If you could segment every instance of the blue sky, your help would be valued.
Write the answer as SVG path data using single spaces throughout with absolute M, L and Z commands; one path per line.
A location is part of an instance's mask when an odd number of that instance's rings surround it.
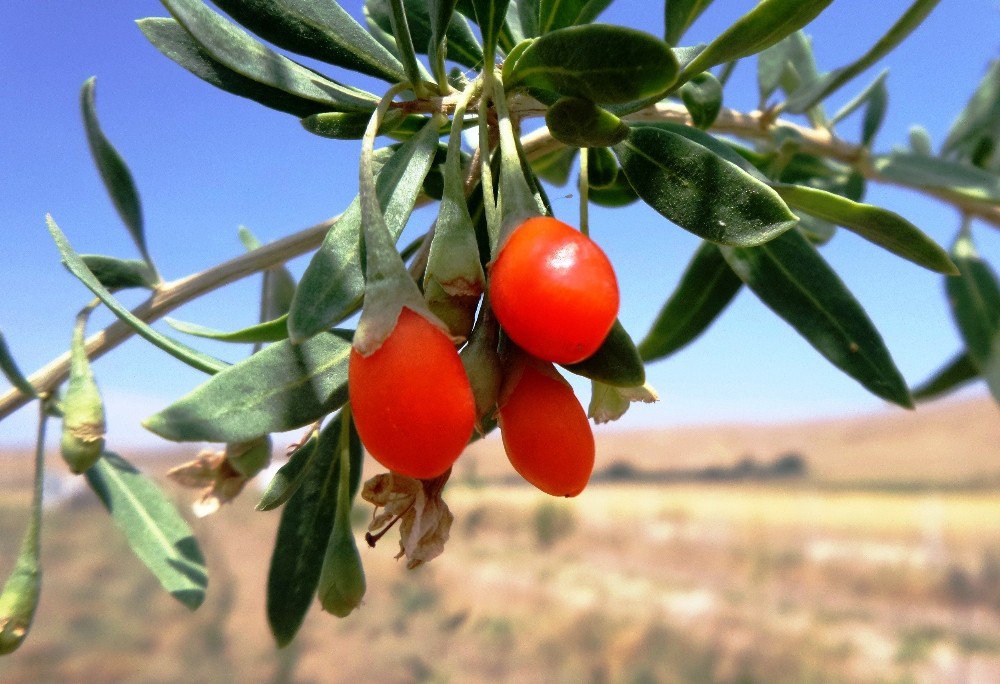
M 168 14 L 153 0 L 108 3 L 86 0 L 72 3 L 15 3 L 5 9 L 0 44 L 4 96 L 0 99 L 0 237 L 0 325 L 24 370 L 33 370 L 67 348 L 73 316 L 90 294 L 62 269 L 42 219 L 50 211 L 78 250 L 130 257 L 136 255 L 91 165 L 78 110 L 78 91 L 85 78 L 97 75 L 97 107 L 104 128 L 130 165 L 143 198 L 149 247 L 169 280 L 203 269 L 241 252 L 236 227 L 246 225 L 267 242 L 341 212 L 356 192 L 358 144 L 311 137 L 293 118 L 211 88 L 161 56 L 133 25 L 136 18 Z M 628 427 L 735 421 L 761 422 L 884 411 L 885 406 L 833 367 L 746 291 L 707 334 L 688 349 L 649 367 L 649 377 L 664 398 L 658 405 L 637 407 L 619 424 Z M 994 0 L 948 0 L 935 9 L 926 23 L 886 60 L 833 97 L 833 109 L 863 87 L 878 69 L 889 66 L 890 112 L 875 147 L 880 151 L 905 142 L 910 124 L 923 124 L 937 146 L 998 49 L 1000 14 Z M 874 319 L 905 378 L 915 384 L 960 347 L 938 276 L 896 258 L 843 231 L 823 252 Z M 617 267 L 622 292 L 621 320 L 636 338 L 642 337 L 697 244 L 697 239 L 640 204 L 625 210 L 592 209 L 591 230 Z M 139 420 L 194 387 L 205 377 L 139 340 L 132 340 L 94 364 L 109 410 L 109 437 L 113 446 L 156 443 L 138 424 Z M 838 0 L 809 28 L 821 70 L 834 68 L 864 52 L 910 3 L 903 1 Z M 249 278 L 181 309 L 174 316 L 223 329 L 254 323 L 258 279 Z M 870 186 L 868 201 L 894 209 L 944 245 L 954 237 L 958 216 L 943 204 L 903 190 Z M 683 40 L 687 45 L 708 40 L 755 3 L 735 0 L 714 3 Z M 661 3 L 617 0 L 601 20 L 662 32 Z M 751 109 L 756 103 L 755 63 L 751 58 L 740 64 L 727 91 L 727 106 Z M 26 410 L 0 424 L 0 445 L 28 442 L 34 411 Z M 974 231 L 983 254 L 1000 265 L 1000 233 L 979 224 Z M 577 219 L 577 200 L 552 192 L 556 215 L 572 223 Z M 243 346 L 204 345 L 205 350 L 234 361 L 249 351 Z M 324 66 L 334 77 L 372 89 L 378 83 Z M 434 217 L 427 209 L 414 214 L 409 234 L 424 230 Z M 852 116 L 837 129 L 847 139 L 857 138 L 858 119 Z M 344 2 L 349 11 L 360 17 L 360 2 Z M 110 320 L 106 313 L 94 317 L 91 329 Z M 298 275 L 307 258 L 289 264 Z

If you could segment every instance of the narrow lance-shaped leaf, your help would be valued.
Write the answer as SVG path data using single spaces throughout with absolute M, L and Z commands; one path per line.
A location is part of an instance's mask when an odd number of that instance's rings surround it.
M 93 307 L 87 306 L 78 315 L 72 336 L 69 378 L 65 394 L 61 402 L 63 417 L 61 441 L 61 456 L 74 474 L 83 473 L 97 461 L 103 451 L 106 426 L 103 403 L 89 364 L 85 343 L 85 326 Z
M 698 17 L 711 4 L 712 0 L 665 0 L 665 41 L 673 46 L 678 44 L 682 36 Z
M 365 281 L 361 255 L 361 201 L 357 197 L 331 228 L 322 245 L 313 257 L 297 288 L 289 315 L 288 327 L 292 341 L 300 342 L 317 333 L 327 329 L 357 308 L 364 293 Z M 426 123 L 422 130 L 393 153 L 377 175 L 376 190 L 391 235 L 397 240 L 409 217 L 437 148 L 438 130 Z
M 506 20 L 509 0 L 461 0 L 457 4 L 461 10 L 469 16 L 473 16 L 480 28 L 483 39 L 484 49 L 484 57 L 487 63 L 492 65 L 495 58 L 495 52 Z
M 706 241 L 698 248 L 684 272 L 678 285 L 658 314 L 645 338 L 639 343 L 638 350 L 643 360 L 647 362 L 668 356 L 690 343 L 705 331 L 718 317 L 740 290 L 742 282 L 729 265 L 716 245 Z
M 403 0 L 389 0 L 391 26 L 395 44 L 406 74 L 406 79 L 412 87 L 413 92 L 419 96 L 425 94 L 423 83 L 423 68 L 416 57 L 416 53 L 405 10 Z
M 330 110 L 330 106 L 314 100 L 297 96 L 245 76 L 212 57 L 176 20 L 169 18 L 146 18 L 137 21 L 137 25 L 149 41 L 164 55 L 202 80 L 224 91 L 252 100 L 272 109 L 301 117 Z
M 719 71 L 718 78 L 719 81 L 723 87 L 727 84 L 733 73 L 740 62 L 740 60 L 732 60 L 723 64 Z
M 300 122 L 306 130 L 319 136 L 336 139 L 347 139 L 356 140 L 362 137 L 370 119 L 370 113 L 360 113 L 324 112 L 303 118 Z M 419 115 L 407 115 L 403 110 L 393 110 L 386 115 L 378 134 L 386 134 L 398 139 L 407 139 L 420 130 L 426 122 L 426 117 Z
M 869 84 L 860 92 L 837 111 L 830 120 L 830 125 L 835 125 L 858 109 L 870 102 L 875 95 L 875 91 L 884 86 L 884 83 L 889 73 L 889 69 L 885 69 Z
M 539 35 L 539 9 L 541 0 L 517 0 L 515 4 L 522 34 L 526 38 L 532 38 Z
M 1000 171 L 1000 93 L 1000 60 L 994 60 L 989 66 L 986 73 L 969 102 L 953 124 L 942 147 L 942 154 L 952 158 L 969 161 L 975 165 L 990 168 L 995 171 Z
M 154 289 L 159 280 L 156 274 L 144 260 L 121 259 L 104 255 L 84 254 L 80 258 L 101 284 L 109 290 L 115 290 L 133 288 Z
M 619 170 L 617 159 L 609 148 L 598 147 L 596 148 L 588 148 L 586 152 L 587 157 L 588 175 L 587 180 L 590 188 L 604 188 L 612 186 L 617 178 Z
M 135 330 L 137 334 L 164 351 L 187 364 L 206 373 L 213 374 L 227 367 L 225 363 L 191 348 L 156 331 L 121 304 L 94 276 L 70 244 L 51 216 L 46 216 L 47 226 L 55 241 L 67 269 L 89 289 L 119 318 Z
M 723 93 L 721 83 L 710 72 L 704 72 L 695 76 L 681 87 L 680 92 L 681 98 L 690 115 L 695 126 L 701 129 L 707 129 L 714 123 L 721 109 Z
M 956 275 L 958 272 L 945 250 L 907 220 L 895 213 L 872 205 L 855 202 L 845 197 L 818 189 L 799 185 L 778 185 L 773 187 L 789 206 L 844 227 L 873 243 L 907 260 L 934 271 L 948 275 Z
M 952 249 L 952 258 L 960 270 L 960 276 L 946 279 L 945 284 L 953 315 L 971 358 L 986 379 L 992 393 L 1000 402 L 1000 283 L 990 266 L 979 256 L 968 230 L 962 230 Z
M 1000 175 L 966 164 L 942 158 L 904 152 L 895 152 L 888 155 L 874 158 L 871 163 L 884 180 L 944 190 L 969 199 L 1000 205 Z
M 270 511 L 287 502 L 298 489 L 310 472 L 318 454 L 319 432 L 314 429 L 309 438 L 304 442 L 300 443 L 290 455 L 287 462 L 278 470 L 272 478 L 256 507 L 257 511 Z
M 980 371 L 968 352 L 963 352 L 958 354 L 926 381 L 912 390 L 912 395 L 915 401 L 925 401 L 937 398 L 956 390 L 980 377 Z
M 332 530 L 325 552 L 317 589 L 318 598 L 324 610 L 340 617 L 346 617 L 359 606 L 366 590 L 365 576 L 351 524 L 351 512 L 353 497 L 351 493 L 352 465 L 355 460 L 352 450 L 352 439 L 353 434 L 349 410 L 345 408 L 340 419 L 342 424 L 338 447 L 338 481 L 336 506 Z
M 764 0 L 739 19 L 714 40 L 691 62 L 685 67 L 678 82 L 685 82 L 695 75 L 709 69 L 714 66 L 760 52 L 806 25 L 822 12 L 833 0 Z
M 394 83 L 404 79 L 403 68 L 397 59 L 365 30 L 339 3 L 333 0 L 318 2 L 311 0 L 212 0 L 217 5 L 238 22 L 271 43 L 294 52 L 376 77 Z
M 269 324 L 274 325 L 275 321 L 287 316 L 296 287 L 295 279 L 284 265 L 279 265 L 263 271 L 262 279 L 260 305 L 258 318 L 261 325 Z M 247 227 L 241 226 L 239 230 L 239 237 L 245 248 L 250 251 L 260 248 L 262 244 Z M 262 341 L 256 341 L 253 348 L 254 353 L 260 349 Z M 287 338 L 287 323 L 284 326 Z
M 785 104 L 786 110 L 793 113 L 800 113 L 809 109 L 871 66 L 895 48 L 914 30 L 919 26 L 940 0 L 916 0 L 882 38 L 857 60 L 846 66 L 827 73 L 815 82 L 804 87 L 800 92 L 796 92 Z
M 152 265 L 145 238 L 142 209 L 133 178 L 124 160 L 104 134 L 98 120 L 95 105 L 95 77 L 91 77 L 83 85 L 81 91 L 81 109 L 89 146 L 93 159 L 114 206 L 145 261 Z
M 766 105 L 765 87 L 769 88 L 767 96 L 778 86 L 788 95 L 820 79 L 810 37 L 801 30 L 796 30 L 760 55 L 758 59 L 758 73 L 762 96 L 761 107 Z M 807 113 L 811 124 L 819 129 L 827 127 L 826 117 L 821 104 L 810 108 Z
M 569 179 L 570 173 L 578 150 L 565 147 L 560 148 L 535 159 L 531 160 L 531 166 L 536 175 L 552 185 L 559 186 L 565 185 Z
M 315 596 L 325 552 L 331 535 L 337 503 L 339 467 L 338 448 L 341 422 L 336 415 L 324 430 L 308 475 L 283 509 L 269 568 L 267 591 L 267 614 L 270 627 L 279 647 L 285 646 L 294 638 Z M 360 479 L 362 448 L 355 431 L 351 431 L 351 472 Z M 358 485 L 352 481 L 351 496 L 357 491 Z
M 538 7 L 537 20 L 537 35 L 542 35 L 558 29 L 592 22 L 611 2 L 611 0 L 535 0 Z
M 680 69 L 682 70 L 689 64 L 702 52 L 709 46 L 705 43 L 700 43 L 696 45 L 673 47 L 672 52 L 678 62 Z M 662 92 L 660 95 L 662 98 Z
M 34 388 L 18 367 L 11 353 L 2 330 L 0 330 L 0 370 L 12 385 L 25 395 L 31 397 L 36 397 L 37 393 Z
M 820 78 L 812 46 L 812 39 L 801 30 L 797 30 L 783 40 L 788 44 L 787 58 L 788 64 L 792 69 L 785 69 L 781 83 L 782 89 L 789 95 L 800 87 L 813 83 Z
M 590 189 L 588 198 L 591 203 L 608 208 L 617 208 L 630 205 L 640 199 L 623 171 L 619 172 L 613 182 L 608 187 Z
M 287 316 L 296 287 L 295 280 L 284 266 L 275 268 L 264 271 L 262 278 L 261 297 L 259 319 L 262 324 Z
M 274 432 L 281 432 L 308 425 L 340 407 L 347 400 L 347 369 L 351 343 L 349 334 L 334 331 L 320 334 L 296 345 L 286 341 L 275 343 L 221 372 L 170 406 L 144 421 L 145 427 L 165 438 L 177 441 L 243 442 Z
M 44 452 L 47 417 L 44 405 L 40 405 L 34 464 L 34 481 L 31 514 L 13 570 L 0 591 L 0 657 L 15 652 L 27 637 L 37 608 L 40 594 L 42 577 L 40 546 L 44 468 Z
M 614 148 L 626 176 L 638 195 L 658 212 L 679 226 L 715 243 L 745 247 L 764 243 L 794 226 L 797 220 L 774 190 L 736 165 L 688 139 L 659 128 L 640 126 L 633 129 L 628 139 Z
M 335 82 L 269 49 L 210 9 L 200 0 L 161 0 L 171 14 L 193 37 L 205 52 L 229 69 L 266 86 L 324 105 L 327 111 L 371 111 L 375 104 L 374 96 L 361 90 Z
M 447 27 L 447 58 L 467 67 L 476 67 L 484 62 L 482 48 L 468 22 L 461 14 L 453 13 Z M 415 49 L 418 53 L 426 52 L 434 37 L 428 3 L 424 0 L 404 0 L 407 19 Z M 388 0 L 365 0 L 365 13 L 369 23 L 381 32 L 391 34 L 391 10 Z
M 731 143 L 722 141 L 709 133 L 687 125 L 666 121 L 657 122 L 644 123 L 640 126 L 657 128 L 683 137 L 709 150 L 723 159 L 735 165 L 753 177 L 765 183 L 771 182 L 758 168 L 733 147 Z
M 204 600 L 208 579 L 204 558 L 190 528 L 173 505 L 156 485 L 120 456 L 107 452 L 86 474 L 88 483 L 100 499 L 125 537 L 132 550 L 173 597 L 192 610 L 198 608 Z
M 767 104 L 769 98 L 780 86 L 788 61 L 788 53 L 790 45 L 786 38 L 759 53 L 756 58 L 757 68 L 757 78 L 759 97 L 759 105 L 762 110 Z
M 870 149 L 884 121 L 888 105 L 889 93 L 884 81 L 875 86 L 868 99 L 862 123 L 861 143 Z
M 454 14 L 456 0 L 429 0 L 426 4 L 430 20 L 430 31 L 431 35 L 428 41 L 427 53 L 436 79 L 443 94 L 447 94 L 449 89 L 445 61 L 448 46 L 447 35 L 449 24 Z
M 512 79 L 513 70 L 520 57 L 527 48 L 534 42 L 534 37 L 520 42 L 512 48 L 504 60 L 501 71 L 501 81 L 508 84 Z
M 564 366 L 567 370 L 578 375 L 616 387 L 638 387 L 644 385 L 646 377 L 642 359 L 631 337 L 617 318 L 604 342 L 593 355 L 578 363 Z
M 584 98 L 599 104 L 626 103 L 647 98 L 665 92 L 675 81 L 678 68 L 677 60 L 667 44 L 651 35 L 634 29 L 602 24 L 592 24 L 556 30 L 537 39 L 524 49 L 510 73 L 510 80 L 503 85 L 509 91 L 519 88 L 539 88 L 560 94 Z
M 262 286 L 262 298 L 260 314 L 260 322 L 264 323 L 288 314 L 296 285 L 294 278 L 286 266 L 280 265 L 267 269 L 264 273 L 264 282 Z M 246 250 L 251 251 L 260 248 L 262 244 L 247 227 L 241 226 L 238 231 L 240 239 Z
M 234 343 L 250 343 L 254 344 L 281 341 L 288 338 L 287 314 L 280 317 L 235 331 L 222 331 L 170 318 L 164 319 L 169 325 L 180 332 L 202 338 Z
M 518 0 L 514 0 L 508 3 L 505 14 L 505 18 L 498 41 L 498 45 L 506 52 L 508 53 L 519 43 L 526 39 L 527 35 L 521 21 L 521 12 Z
M 828 360 L 877 396 L 907 408 L 913 405 L 908 390 L 881 337 L 864 310 L 832 269 L 806 239 L 796 231 L 788 231 L 765 244 L 748 249 L 723 247 L 721 251 L 729 264 L 736 273 L 764 303 L 787 322 Z
M 427 0 L 426 5 L 430 21 L 431 44 L 437 47 L 443 45 L 446 38 L 447 30 L 455 10 L 456 0 Z

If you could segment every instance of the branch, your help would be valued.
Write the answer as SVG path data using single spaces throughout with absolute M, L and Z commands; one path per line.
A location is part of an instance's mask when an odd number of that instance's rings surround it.
M 253 274 L 273 267 L 319 246 L 329 229 L 339 217 L 335 217 L 193 275 L 160 285 L 152 296 L 131 311 L 136 317 L 148 323 L 155 321 L 184 304 L 202 295 Z M 96 359 L 117 346 L 135 334 L 133 328 L 121 321 L 116 322 L 89 337 L 85 344 L 90 359 Z M 69 352 L 54 359 L 30 376 L 29 381 L 40 395 L 52 392 L 67 378 L 69 370 Z M 30 401 L 31 397 L 13 388 L 0 398 L 0 421 Z
M 827 130 L 810 128 L 782 119 L 773 119 L 767 112 L 755 111 L 746 113 L 723 108 L 711 131 L 750 140 L 768 141 L 776 127 L 793 128 L 801 137 L 803 151 L 850 165 L 870 180 L 905 187 L 948 203 L 960 212 L 1000 227 L 1000 207 L 961 196 L 944 189 L 933 189 L 883 178 L 871 165 L 867 148 L 847 142 L 832 135 Z M 132 311 L 142 321 L 152 322 L 190 301 L 242 278 L 273 267 L 318 247 L 329 229 L 337 221 L 335 217 L 193 275 L 161 285 L 151 297 Z M 96 358 L 116 347 L 135 333 L 131 327 L 119 321 L 88 338 L 86 348 L 91 359 Z M 29 380 L 40 394 L 52 392 L 67 378 L 70 354 L 65 353 L 32 374 Z M 635 122 L 671 121 L 684 124 L 692 124 L 686 108 L 680 104 L 661 102 L 630 115 L 625 119 Z M 523 137 L 523 147 L 530 160 L 564 146 L 543 127 Z M 29 402 L 32 398 L 13 388 L 0 398 L 0 420 Z M 512 103 L 520 118 L 544 115 L 545 107 L 530 99 L 517 96 Z M 404 103 L 413 111 L 453 109 L 452 98 L 430 98 L 419 101 L 423 106 Z M 428 203 L 424 197 L 419 203 Z
M 828 130 L 806 127 L 784 119 L 774 119 L 768 112 L 754 111 L 745 113 L 723 108 L 713 125 L 711 131 L 750 140 L 767 141 L 772 139 L 774 130 L 780 127 L 795 130 L 802 138 L 801 150 L 805 152 L 844 163 L 857 170 L 867 179 L 886 184 L 907 188 L 938 199 L 953 206 L 960 213 L 981 219 L 1000 228 L 1000 207 L 985 201 L 976 200 L 942 188 L 930 188 L 916 184 L 887 179 L 870 164 L 869 152 L 866 147 L 850 143 L 834 136 Z M 662 102 L 625 117 L 629 121 L 640 122 L 671 121 L 693 125 L 685 107 L 680 104 Z

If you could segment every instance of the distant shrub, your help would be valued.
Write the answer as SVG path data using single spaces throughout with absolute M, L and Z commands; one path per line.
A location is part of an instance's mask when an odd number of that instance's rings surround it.
M 544 501 L 537 506 L 533 517 L 534 527 L 537 543 L 543 547 L 548 547 L 572 533 L 576 526 L 576 519 L 573 510 L 563 505 L 550 501 Z
M 777 458 L 771 466 L 771 475 L 777 477 L 796 477 L 805 475 L 807 468 L 805 457 L 795 452 L 789 452 Z
M 626 461 L 615 461 L 607 466 L 601 474 L 601 479 L 610 482 L 634 481 L 639 479 L 644 475 L 634 465 Z

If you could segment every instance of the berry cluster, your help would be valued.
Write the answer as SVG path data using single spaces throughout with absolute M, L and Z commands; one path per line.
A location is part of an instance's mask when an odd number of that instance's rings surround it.
M 618 316 L 619 294 L 615 272 L 603 251 L 586 236 L 552 217 L 537 217 L 526 220 L 507 237 L 489 271 L 488 303 L 506 336 L 502 367 L 502 387 L 492 406 L 477 410 L 471 383 L 452 340 L 438 325 L 404 306 L 394 329 L 375 352 L 367 356 L 352 350 L 349 369 L 349 391 L 355 425 L 369 453 L 387 469 L 415 478 L 428 479 L 444 474 L 460 456 L 479 420 L 496 415 L 508 457 L 517 472 L 540 490 L 555 496 L 575 496 L 583 490 L 593 469 L 595 452 L 594 440 L 585 411 L 566 380 L 559 375 L 552 363 L 574 364 L 590 357 L 603 343 Z

